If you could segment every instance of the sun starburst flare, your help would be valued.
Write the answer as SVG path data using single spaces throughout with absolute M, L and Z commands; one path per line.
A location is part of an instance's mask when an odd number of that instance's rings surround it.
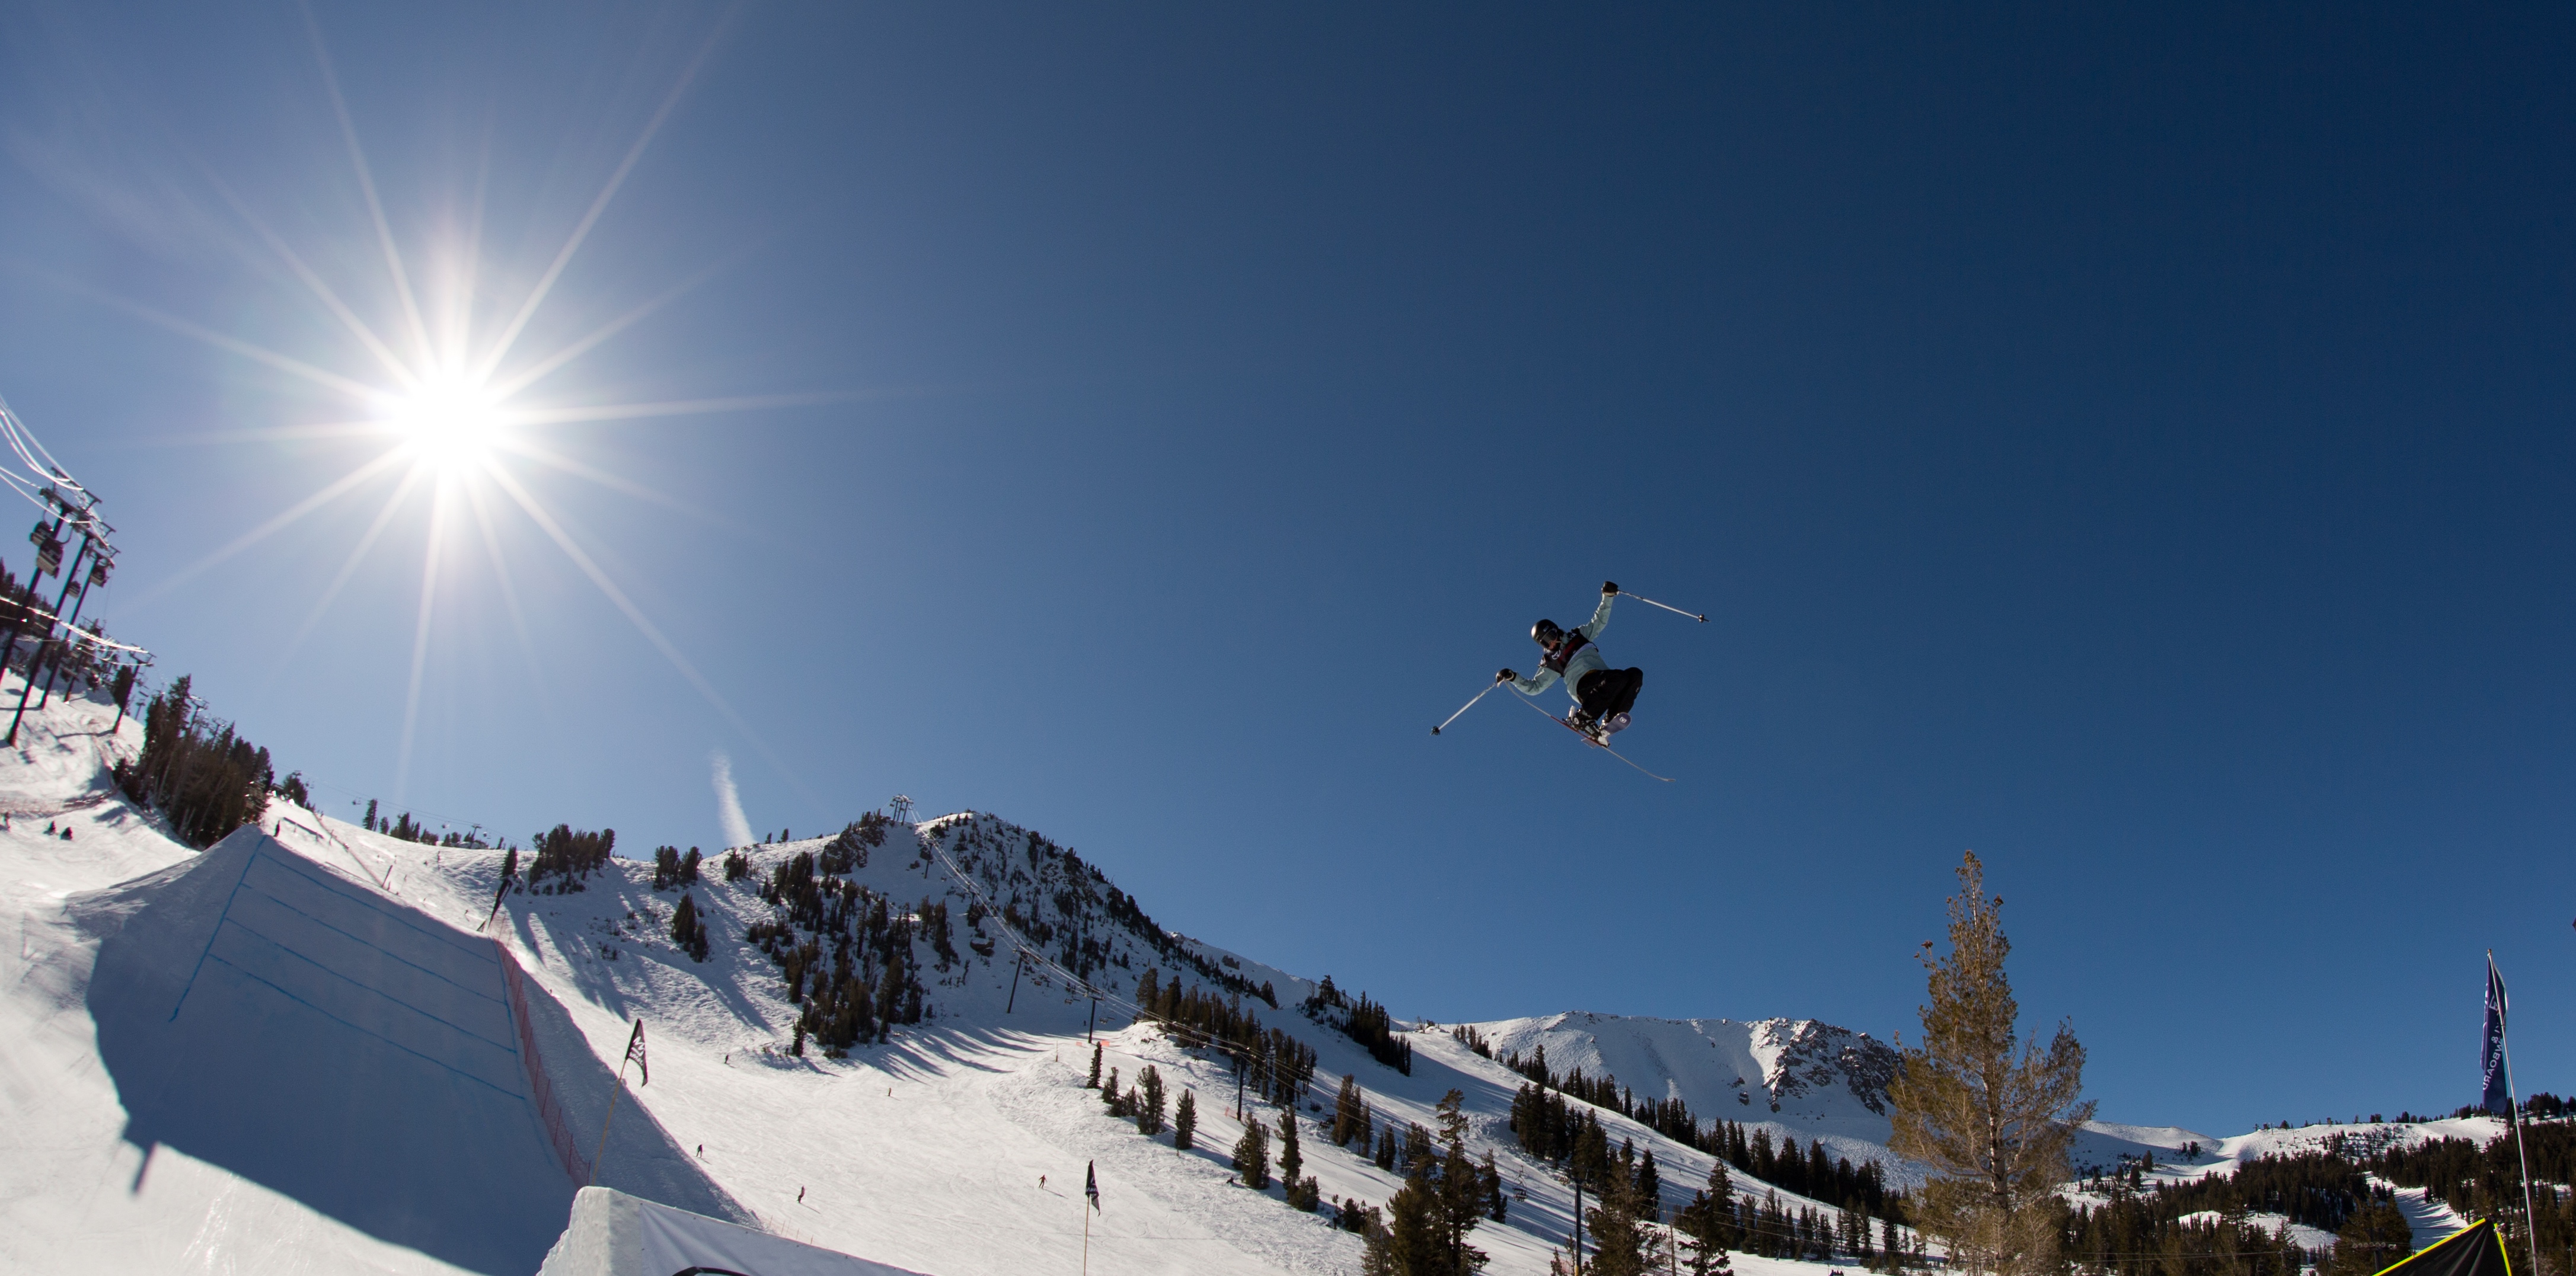
M 595 227 L 707 60 L 732 14 L 717 22 L 534 283 L 507 308 L 495 334 L 478 337 L 472 319 L 493 291 L 477 278 L 481 207 L 458 245 L 442 255 L 448 269 L 422 273 L 410 263 L 393 229 L 319 27 L 307 11 L 307 27 L 331 111 L 364 203 L 394 310 L 389 323 L 372 323 L 308 263 L 328 255 L 297 251 L 218 180 L 218 191 L 270 256 L 357 347 L 356 371 L 334 368 L 330 359 L 289 355 L 121 298 L 102 298 L 132 313 L 350 400 L 351 419 L 228 432 L 197 441 L 246 442 L 339 439 L 381 443 L 372 454 L 275 515 L 133 597 L 143 604 L 330 506 L 376 499 L 382 503 L 280 656 L 281 666 L 312 632 L 403 510 L 422 507 L 426 532 L 393 793 L 404 800 L 438 617 L 442 576 L 479 557 L 448 539 L 466 535 L 478 541 L 537 684 L 545 681 L 503 550 L 502 515 L 513 510 L 574 566 L 666 662 L 800 792 L 812 793 L 623 587 L 515 468 L 528 464 L 721 523 L 682 500 L 570 456 L 537 437 L 549 426 L 733 411 L 850 400 L 855 394 L 777 395 L 616 404 L 532 400 L 527 397 L 612 337 L 676 300 L 713 271 L 707 271 L 553 349 L 525 358 L 517 350 Z
M 416 390 L 383 396 L 378 402 L 379 416 L 397 435 L 415 461 L 444 477 L 488 464 L 508 422 L 502 403 L 491 390 L 452 373 L 426 379 Z

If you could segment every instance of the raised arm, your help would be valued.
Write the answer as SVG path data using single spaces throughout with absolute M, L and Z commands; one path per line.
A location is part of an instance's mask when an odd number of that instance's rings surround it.
M 1612 604 L 1618 592 L 1615 582 L 1605 581 L 1600 602 L 1592 619 L 1577 630 L 1585 639 L 1595 641 L 1606 627 L 1611 611 Z
M 1558 673 L 1542 667 L 1532 675 L 1526 678 L 1507 668 L 1501 671 L 1498 680 L 1510 683 L 1514 689 L 1524 695 L 1536 695 L 1559 679 Z

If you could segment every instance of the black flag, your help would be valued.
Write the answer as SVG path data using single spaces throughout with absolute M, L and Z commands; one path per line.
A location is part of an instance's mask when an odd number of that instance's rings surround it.
M 2513 1104 L 2503 1057 L 2504 1052 L 2508 1004 L 2504 983 L 2490 953 L 2481 1057 L 2482 1085 L 2481 1106 L 2494 1115 L 2511 1116 Z
M 1095 1163 L 1087 1162 L 1085 1194 L 1092 1208 L 1097 1212 L 1100 1208 L 1100 1193 L 1097 1185 Z
M 641 1079 L 638 1085 L 649 1084 L 649 1068 L 646 1061 L 646 1049 L 643 1025 L 640 1019 L 634 1024 L 625 1057 L 637 1065 Z

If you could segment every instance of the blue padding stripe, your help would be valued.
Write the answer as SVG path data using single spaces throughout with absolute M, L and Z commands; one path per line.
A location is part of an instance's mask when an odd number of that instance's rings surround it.
M 460 943 L 451 932 L 432 929 L 418 925 L 400 914 L 384 907 L 373 898 L 348 892 L 337 884 L 305 872 L 273 856 L 264 856 L 255 852 L 253 857 L 267 859 L 297 876 L 324 888 L 343 899 L 378 912 L 400 924 L 447 944 L 497 967 L 497 958 L 479 943 Z
M 320 917 L 299 908 L 280 897 L 256 888 L 251 888 L 255 895 L 270 899 L 284 908 L 306 918 L 323 927 L 379 952 L 392 959 L 470 994 L 499 1003 L 501 999 L 462 984 L 438 971 L 411 961 L 375 942 L 336 926 Z
M 175 1021 L 189 996 L 225 920 L 228 916 L 230 907 L 250 869 L 259 857 L 255 850 L 246 860 L 243 870 L 219 914 L 218 920 L 210 930 L 208 939 L 199 961 L 194 968 L 181 996 L 171 1013 L 169 1021 Z
M 305 999 L 260 975 L 216 955 L 208 954 L 216 961 L 231 967 L 253 980 L 269 987 L 284 996 L 333 1020 L 455 1074 L 492 1089 L 508 1097 L 525 1101 L 525 1097 L 448 1063 L 417 1051 L 382 1034 L 346 1019 Z
M 493 1040 L 433 1013 L 362 983 L 330 968 L 281 942 L 238 921 L 228 923 L 234 928 L 266 941 L 281 951 L 351 985 L 452 1029 L 461 1034 L 516 1055 L 515 1046 Z

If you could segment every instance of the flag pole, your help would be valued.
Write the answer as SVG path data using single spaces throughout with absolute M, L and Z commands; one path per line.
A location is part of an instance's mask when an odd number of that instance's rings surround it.
M 600 1141 L 590 1169 L 590 1182 L 595 1182 L 599 1166 L 604 1157 L 606 1141 L 614 1115 L 617 1100 L 623 1089 L 623 1074 L 627 1063 L 642 1061 L 643 1027 L 640 1018 L 635 1023 L 625 1050 L 622 1055 L 614 1089 L 603 1125 Z M 645 1075 L 649 1085 L 649 1063 L 644 1063 Z
M 1088 1246 L 1091 1216 L 1099 1210 L 1099 1195 L 1096 1172 L 1096 1162 L 1087 1162 L 1084 1195 L 1084 1202 L 1087 1207 L 1083 1210 L 1084 1232 L 1082 1255 L 1082 1274 L 1087 1276 L 1088 1262 Z
M 2518 1096 L 2512 1078 L 2507 1017 L 2499 1021 L 2499 1046 L 2508 1084 L 2508 1117 L 2514 1132 L 2521 1172 L 2522 1190 L 2525 1198 L 2527 1242 L 2532 1259 L 2534 1276 L 2540 1272 L 2536 1243 L 2536 1215 L 2533 1208 L 2528 1172 L 2528 1162 L 2518 1115 Z M 2494 971 L 2492 950 L 2488 954 L 2492 978 Z
M 623 1086 L 623 1073 L 626 1062 L 622 1057 L 617 1079 L 617 1085 L 612 1094 L 597 1152 L 592 1162 L 590 1179 L 585 1185 L 595 1183 L 597 1173 L 601 1160 L 604 1156 L 605 1144 L 613 1118 L 617 1099 L 622 1092 Z

